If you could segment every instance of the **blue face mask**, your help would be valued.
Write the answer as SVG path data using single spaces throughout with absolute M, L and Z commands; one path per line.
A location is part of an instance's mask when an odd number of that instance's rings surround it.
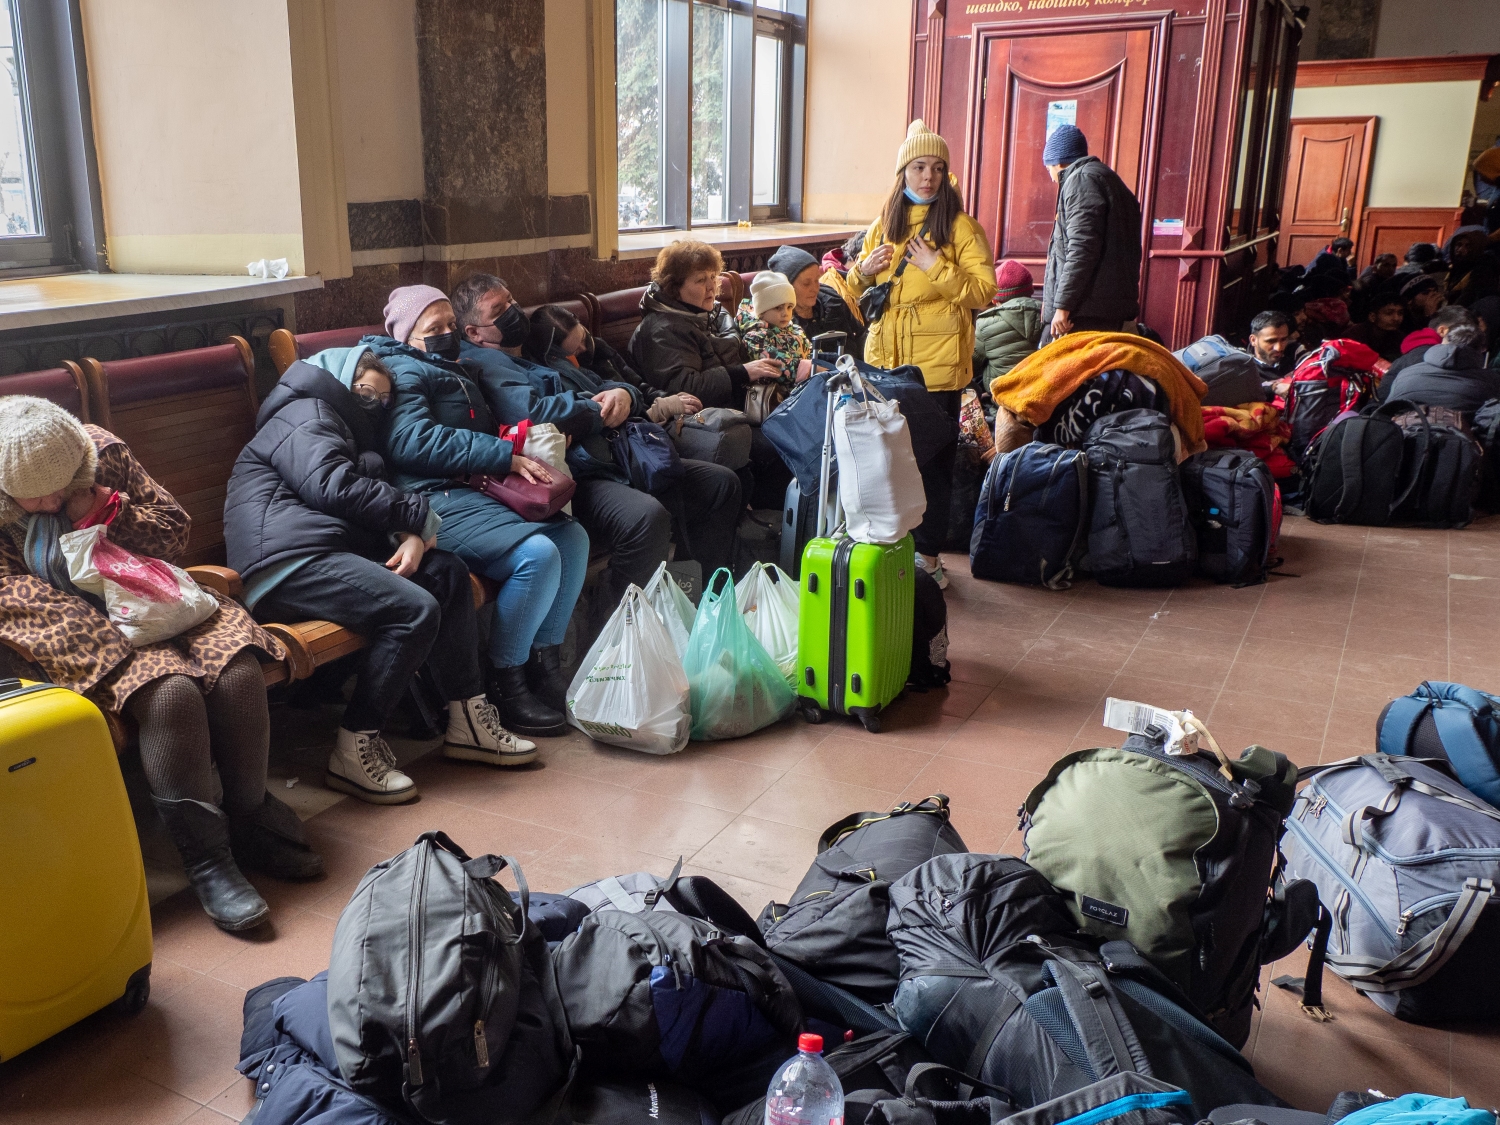
M 936 193 L 928 198 L 919 197 L 909 186 L 904 188 L 904 193 L 906 197 L 911 203 L 919 205 L 929 205 L 934 202 L 937 197 Z

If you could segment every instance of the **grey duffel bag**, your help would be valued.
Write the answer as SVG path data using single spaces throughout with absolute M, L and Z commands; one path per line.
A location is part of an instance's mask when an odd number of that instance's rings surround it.
M 752 436 L 750 421 L 742 411 L 712 406 L 694 414 L 673 419 L 664 427 L 672 437 L 682 458 L 716 463 L 737 471 L 749 463 Z
M 1433 1023 L 1496 1018 L 1500 1011 L 1500 901 L 1494 897 L 1500 874 L 1500 812 L 1460 785 L 1436 761 L 1372 754 L 1304 770 L 1313 781 L 1297 796 L 1282 843 L 1287 879 L 1311 879 L 1333 919 L 1326 964 L 1385 1011 L 1410 1022 Z

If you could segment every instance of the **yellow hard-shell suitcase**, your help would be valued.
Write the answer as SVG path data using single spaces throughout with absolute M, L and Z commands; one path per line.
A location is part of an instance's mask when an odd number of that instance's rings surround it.
M 125 1011 L 138 1011 L 148 999 L 152 944 L 148 894 L 139 843 L 125 787 L 105 719 L 95 704 L 65 688 L 12 679 L 0 681 L 0 1062 L 10 1058 L 116 1001 Z

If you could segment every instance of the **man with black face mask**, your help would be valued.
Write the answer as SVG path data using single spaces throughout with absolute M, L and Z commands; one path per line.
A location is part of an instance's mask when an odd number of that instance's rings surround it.
M 513 359 L 528 339 L 531 322 L 502 280 L 489 274 L 474 274 L 457 286 L 450 297 L 461 338 L 457 357 L 472 373 L 498 423 L 510 425 L 528 418 L 535 424 L 551 423 L 575 439 L 601 434 L 604 425 L 617 425 L 636 405 L 627 387 L 615 393 L 586 394 L 565 389 L 553 371 Z

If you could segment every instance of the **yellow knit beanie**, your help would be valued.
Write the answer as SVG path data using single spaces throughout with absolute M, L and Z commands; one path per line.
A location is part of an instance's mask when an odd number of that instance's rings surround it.
M 941 136 L 929 130 L 920 118 L 910 123 L 906 138 L 899 151 L 895 171 L 900 174 L 910 162 L 919 157 L 940 157 L 946 165 L 950 163 L 948 144 Z

